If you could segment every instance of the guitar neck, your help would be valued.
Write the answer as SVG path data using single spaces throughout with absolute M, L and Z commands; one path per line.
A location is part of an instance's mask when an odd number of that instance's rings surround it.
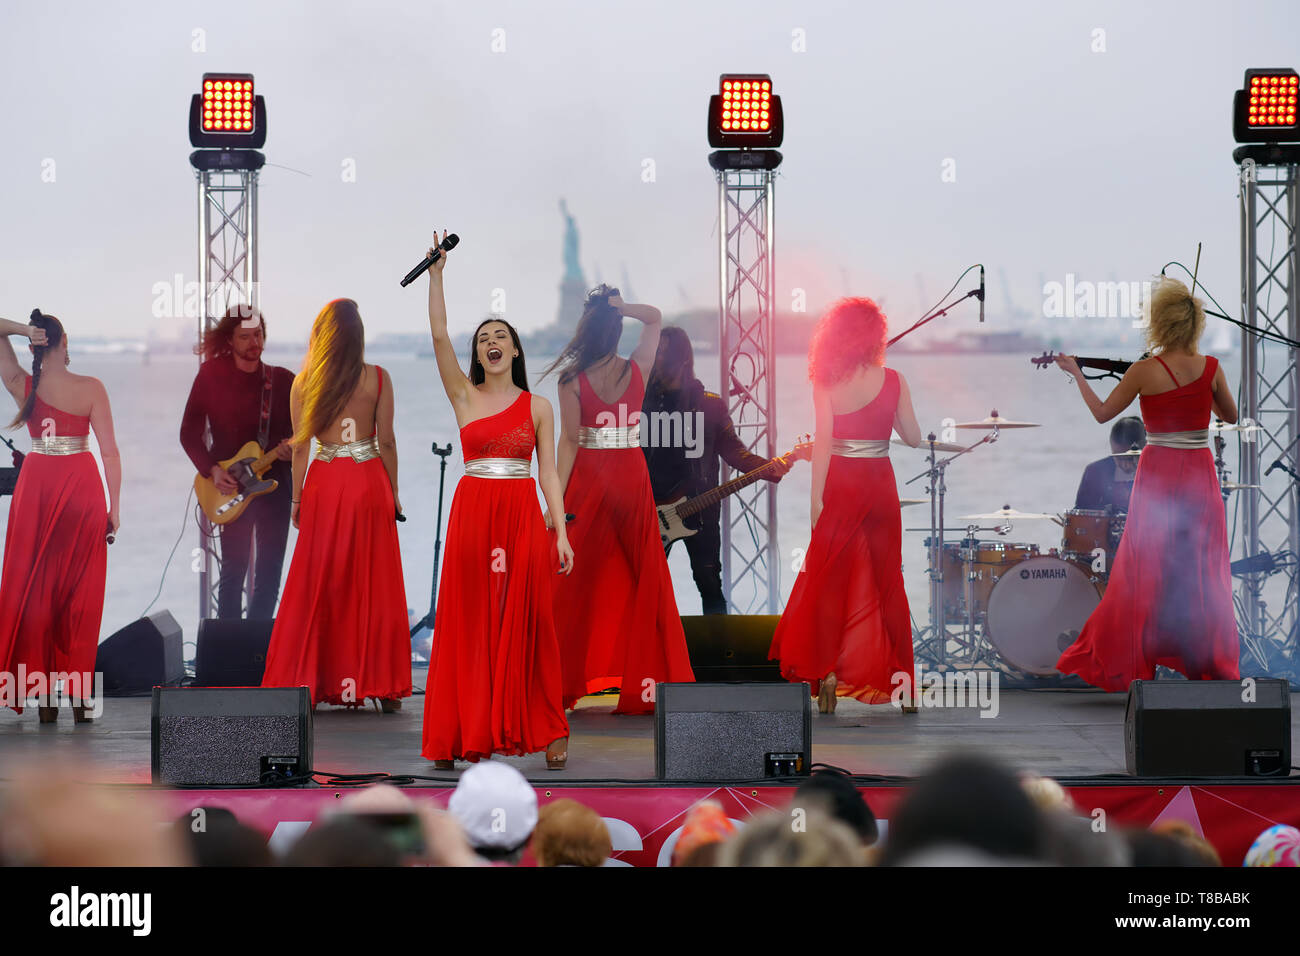
M 756 481 L 761 479 L 768 470 L 774 466 L 776 460 L 772 460 L 755 470 L 731 480 L 678 506 L 677 513 L 684 517 L 690 516 L 719 502 L 724 498 L 741 490 Z

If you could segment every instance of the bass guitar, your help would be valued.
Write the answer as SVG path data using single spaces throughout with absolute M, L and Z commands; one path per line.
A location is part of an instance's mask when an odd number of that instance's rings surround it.
M 764 477 L 779 464 L 789 465 L 797 460 L 810 460 L 813 447 L 812 437 L 806 434 L 790 453 L 773 459 L 756 469 L 722 484 L 708 491 L 693 497 L 683 496 L 672 502 L 656 506 L 663 545 L 666 550 L 672 542 L 696 534 L 699 530 L 687 526 L 685 520 Z

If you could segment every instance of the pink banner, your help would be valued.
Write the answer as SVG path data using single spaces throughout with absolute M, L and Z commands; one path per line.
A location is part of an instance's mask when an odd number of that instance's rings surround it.
M 1267 827 L 1279 823 L 1300 826 L 1300 792 L 1289 786 L 1261 785 L 1219 786 L 1125 786 L 1079 786 L 1069 789 L 1081 814 L 1108 828 L 1151 825 L 1162 820 L 1183 819 L 1215 845 L 1226 865 L 1238 866 L 1255 837 Z M 700 800 L 716 799 L 737 823 L 769 809 L 785 810 L 794 792 L 790 787 L 717 787 L 537 788 L 540 803 L 567 796 L 597 810 L 607 821 L 614 848 L 613 860 L 622 865 L 667 867 L 687 810 Z M 228 808 L 244 823 L 266 831 L 275 850 L 284 849 L 349 792 L 332 789 L 164 791 L 168 816 L 175 818 L 199 806 Z M 899 787 L 862 787 L 861 791 L 887 833 L 888 820 L 906 789 Z M 452 789 L 408 788 L 408 795 L 444 807 Z

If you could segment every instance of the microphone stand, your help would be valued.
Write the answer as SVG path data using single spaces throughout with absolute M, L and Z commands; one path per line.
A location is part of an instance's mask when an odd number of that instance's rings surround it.
M 410 633 L 412 638 L 426 627 L 432 631 L 435 621 L 440 562 L 442 517 L 447 460 L 452 450 L 452 444 L 448 443 L 445 447 L 441 447 L 435 442 L 432 446 L 432 452 L 441 458 L 439 481 L 438 510 L 436 526 L 435 549 L 432 578 L 430 605 L 428 613 L 413 626 Z
M 979 296 L 979 289 L 974 289 L 956 301 L 947 306 L 929 314 L 919 320 L 910 327 L 888 341 L 886 346 L 892 346 L 907 335 L 933 320 L 945 315 L 963 301 L 970 298 Z

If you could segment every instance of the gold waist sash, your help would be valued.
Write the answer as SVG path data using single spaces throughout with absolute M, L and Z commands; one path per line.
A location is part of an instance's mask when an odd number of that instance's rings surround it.
M 54 437 L 33 438 L 31 452 L 39 454 L 58 456 L 90 452 L 89 436 L 58 436 Z
M 1178 449 L 1189 450 L 1208 448 L 1209 430 L 1205 429 L 1164 433 L 1156 432 L 1147 432 L 1147 444 Z
M 579 428 L 578 439 L 579 447 L 595 449 L 618 449 L 639 447 L 639 421 L 638 424 L 625 427 L 617 426 L 590 427 L 584 426 Z
M 844 439 L 831 439 L 831 455 L 859 458 L 888 458 L 890 443 L 888 439 L 872 440 Z
M 347 457 L 352 459 L 356 462 L 363 462 L 380 456 L 380 451 L 377 435 L 345 444 L 339 444 L 328 442 L 319 441 L 315 456 L 317 460 L 328 462 L 337 457 Z
M 511 458 L 486 457 L 469 460 L 465 462 L 465 472 L 467 476 L 496 479 L 509 478 L 515 479 L 531 477 L 530 460 Z

